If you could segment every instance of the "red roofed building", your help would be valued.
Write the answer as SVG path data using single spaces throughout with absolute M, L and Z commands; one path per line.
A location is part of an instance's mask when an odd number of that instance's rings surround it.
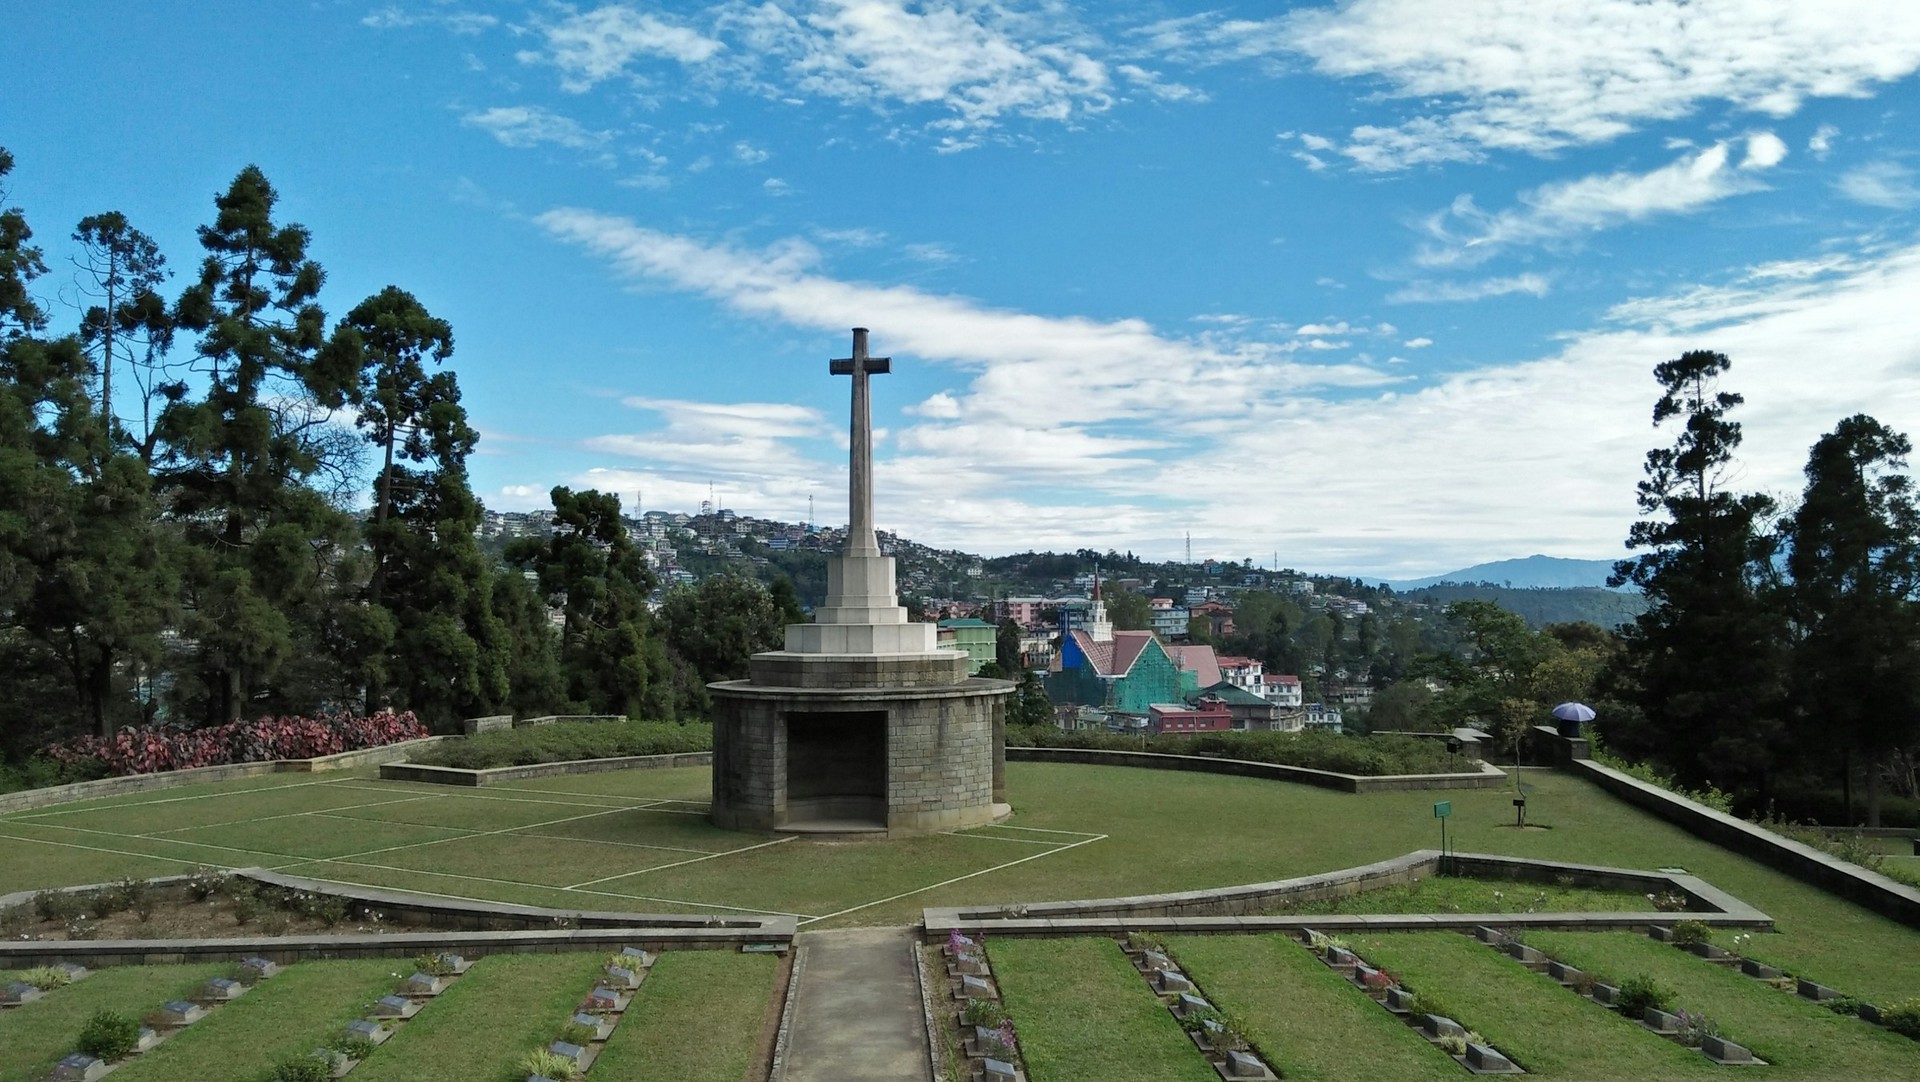
M 1231 728 L 1232 720 L 1228 704 L 1216 697 L 1203 697 L 1191 705 L 1172 703 L 1152 703 L 1148 709 L 1149 731 L 1155 735 L 1226 731 Z
M 1081 705 L 1119 713 L 1146 715 L 1153 704 L 1180 703 L 1185 697 L 1220 681 L 1219 665 L 1210 646 L 1169 646 L 1151 631 L 1113 630 L 1097 585 L 1086 623 L 1063 634 L 1060 655 L 1045 683 L 1049 696 L 1058 705 Z

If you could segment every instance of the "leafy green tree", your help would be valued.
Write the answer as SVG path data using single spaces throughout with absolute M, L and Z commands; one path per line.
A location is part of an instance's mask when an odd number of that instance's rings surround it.
M 996 654 L 995 661 L 1003 672 L 1014 673 L 1023 669 L 1021 643 L 1022 636 L 1020 626 L 1010 618 L 1000 620 L 996 632 Z
M 1782 735 L 1781 712 L 1785 666 L 1783 620 L 1759 589 L 1769 574 L 1775 546 L 1764 525 L 1774 503 L 1762 494 L 1738 494 L 1728 489 L 1742 428 L 1727 417 L 1744 399 L 1719 387 L 1732 362 L 1722 354 L 1694 350 L 1653 370 L 1662 390 L 1652 415 L 1656 427 L 1675 420 L 1681 425 L 1672 445 L 1649 450 L 1637 493 L 1642 519 L 1631 526 L 1626 546 L 1647 551 L 1617 564 L 1610 584 L 1639 586 L 1650 607 L 1623 632 L 1624 649 L 1609 675 L 1612 693 L 1637 707 L 1648 723 L 1640 733 L 1619 731 L 1601 720 L 1602 731 L 1625 751 L 1657 759 L 1689 787 L 1716 785 L 1755 803 L 1765 803 Z
M 1422 680 L 1403 680 L 1391 684 L 1375 693 L 1370 704 L 1368 719 L 1372 731 L 1412 731 L 1431 730 L 1439 728 L 1428 716 L 1428 709 L 1435 696 Z
M 1151 625 L 1151 611 L 1148 599 L 1141 594 L 1119 587 L 1108 585 L 1103 588 L 1103 596 L 1110 620 L 1116 630 L 1148 630 Z
M 746 678 L 752 654 L 782 648 L 787 617 L 768 589 L 752 579 L 730 574 L 711 575 L 696 585 L 678 587 L 668 592 L 657 615 L 669 650 L 692 665 L 703 683 Z
M 199 667 L 209 719 L 235 718 L 254 691 L 268 686 L 289 655 L 314 641 L 295 620 L 332 582 L 349 525 L 346 516 L 307 481 L 329 465 L 324 412 L 311 404 L 340 396 L 342 389 L 314 359 L 324 337 L 324 314 L 314 300 L 325 278 L 320 266 L 307 258 L 308 230 L 272 220 L 277 194 L 257 167 L 248 166 L 216 201 L 215 222 L 198 230 L 205 257 L 199 278 L 181 297 L 173 314 L 177 326 L 200 335 L 194 351 L 206 394 L 194 401 L 185 382 L 167 383 L 158 428 L 165 451 L 155 459 L 169 506 L 195 551 L 187 563 L 185 636 L 199 645 Z
M 1052 724 L 1053 707 L 1038 676 L 1029 670 L 1022 670 L 1015 692 L 1009 702 L 1007 720 L 1009 724 L 1028 725 Z
M 79 337 L 99 371 L 99 411 L 110 426 L 109 436 L 118 438 L 121 428 L 113 406 L 113 378 L 116 367 L 126 366 L 131 373 L 152 372 L 170 345 L 173 331 L 172 316 L 159 290 L 169 275 L 164 257 L 151 237 L 130 225 L 123 213 L 111 211 L 81 219 L 72 238 L 82 246 L 78 262 L 87 279 L 80 288 L 98 301 L 84 310 Z M 144 459 L 150 461 L 152 452 L 151 380 L 142 381 L 142 426 L 140 439 Z
M 551 491 L 553 532 L 546 539 L 523 538 L 507 548 L 508 562 L 534 570 L 541 595 L 562 614 L 559 654 L 561 676 L 570 706 L 592 713 L 618 713 L 633 717 L 673 718 L 676 712 L 673 669 L 663 643 L 653 634 L 646 602 L 655 580 L 625 532 L 617 495 L 557 486 Z
M 557 633 L 549 617 L 549 608 L 522 571 L 508 570 L 492 576 L 490 607 L 506 641 L 508 701 L 503 705 L 516 716 L 529 717 L 555 713 L 565 705 L 566 689 L 559 662 Z
M 1863 414 L 1847 418 L 1814 445 L 1805 469 L 1807 484 L 1801 506 L 1780 525 L 1791 576 L 1791 611 L 1799 635 L 1793 647 L 1793 694 L 1809 748 L 1838 743 L 1845 752 L 1842 774 L 1849 817 L 1852 811 L 1852 763 L 1864 763 L 1868 782 L 1867 826 L 1879 827 L 1882 774 L 1900 749 L 1920 743 L 1920 615 L 1913 600 L 1920 591 L 1920 519 L 1910 478 L 1904 472 L 1911 445 L 1907 438 Z

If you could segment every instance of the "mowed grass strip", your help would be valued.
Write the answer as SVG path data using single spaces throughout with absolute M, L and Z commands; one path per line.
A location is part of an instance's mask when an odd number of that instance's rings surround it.
M 1628 933 L 1555 933 L 1528 934 L 1528 943 L 1609 983 L 1637 975 L 1648 975 L 1675 992 L 1675 1006 L 1710 1017 L 1728 1039 L 1743 1044 L 1774 1065 L 1767 1069 L 1768 1077 L 1886 1079 L 1920 1077 L 1920 1043 L 1833 1013 L 1810 1001 L 1644 937 Z
M 308 782 L 248 788 L 201 786 L 139 794 L 103 806 L 92 804 L 52 807 L 10 815 L 5 821 L 56 824 L 124 834 L 139 834 L 183 828 L 246 822 L 267 816 L 335 809 L 384 799 L 379 795 L 342 787 L 336 783 Z
M 134 856 L 76 848 L 48 840 L 24 840 L 6 835 L 7 825 L 0 825 L 0 894 L 59 886 L 108 881 L 124 876 L 145 878 L 175 875 L 190 871 L 196 861 L 155 857 Z M 105 848 L 126 849 L 109 841 Z
M 73 1051 L 83 1025 L 96 1010 L 111 1009 L 138 1020 L 168 1000 L 186 994 L 206 979 L 224 974 L 226 966 L 139 966 L 106 968 L 27 1005 L 0 1011 L 0 1082 L 27 1082 L 49 1073 L 57 1060 Z
M 1349 938 L 1355 950 L 1374 965 L 1389 970 L 1420 995 L 1436 997 L 1463 1027 L 1475 1031 L 1529 1072 L 1544 1077 L 1584 1079 L 1603 1077 L 1643 1080 L 1696 1078 L 1723 1070 L 1698 1053 L 1669 1042 L 1600 1005 L 1576 996 L 1542 974 L 1533 973 L 1469 937 L 1451 931 Z
M 242 1077 L 264 1072 L 277 1060 L 286 1056 L 303 1055 L 339 1036 L 347 1023 L 361 1016 L 365 1005 L 392 990 L 397 970 L 403 975 L 411 970 L 403 958 L 343 961 L 310 961 L 294 964 L 142 1056 L 131 1061 L 114 1076 L 127 1082 L 200 1082 L 204 1079 Z
M 593 987 L 605 954 L 491 956 L 481 959 L 353 1072 L 354 1082 L 416 1082 L 425 1078 L 486 1082 L 515 1077 L 514 1066 L 528 1051 L 546 1046 Z
M 390 846 L 464 837 L 466 832 L 454 829 L 358 819 L 345 814 L 317 813 L 250 823 L 198 828 L 166 835 L 167 840 L 183 843 L 205 843 L 234 846 L 281 854 L 291 858 L 325 858 Z
M 1455 1080 L 1461 1070 L 1452 1060 L 1291 939 L 1281 936 L 1188 936 L 1167 940 L 1174 958 L 1219 1009 L 1243 1020 L 1257 1049 L 1288 1078 L 1302 1080 L 1376 1078 L 1403 1080 Z
M 737 1082 L 745 1076 L 758 1051 L 759 1036 L 773 997 L 778 963 L 773 956 L 692 950 L 662 952 L 593 1068 L 593 1077 L 638 1082 Z
M 1053 940 L 995 940 L 989 947 L 991 964 L 1032 1078 L 1055 1082 L 1217 1082 L 1218 1076 L 1112 940 L 1083 937 Z

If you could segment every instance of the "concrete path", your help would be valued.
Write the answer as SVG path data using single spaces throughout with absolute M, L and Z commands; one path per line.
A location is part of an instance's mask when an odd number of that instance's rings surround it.
M 929 1082 L 930 1061 L 916 969 L 915 937 L 907 927 L 813 931 L 796 937 L 800 975 L 795 989 L 783 1082 Z

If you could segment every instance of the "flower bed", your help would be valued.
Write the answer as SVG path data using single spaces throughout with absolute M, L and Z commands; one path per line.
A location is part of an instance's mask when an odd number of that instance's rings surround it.
M 366 716 L 268 717 L 197 729 L 179 729 L 157 726 L 123 729 L 108 738 L 88 736 L 46 748 L 45 755 L 76 774 L 119 776 L 285 759 L 307 759 L 424 738 L 428 732 L 410 711 L 397 714 L 389 711 Z

